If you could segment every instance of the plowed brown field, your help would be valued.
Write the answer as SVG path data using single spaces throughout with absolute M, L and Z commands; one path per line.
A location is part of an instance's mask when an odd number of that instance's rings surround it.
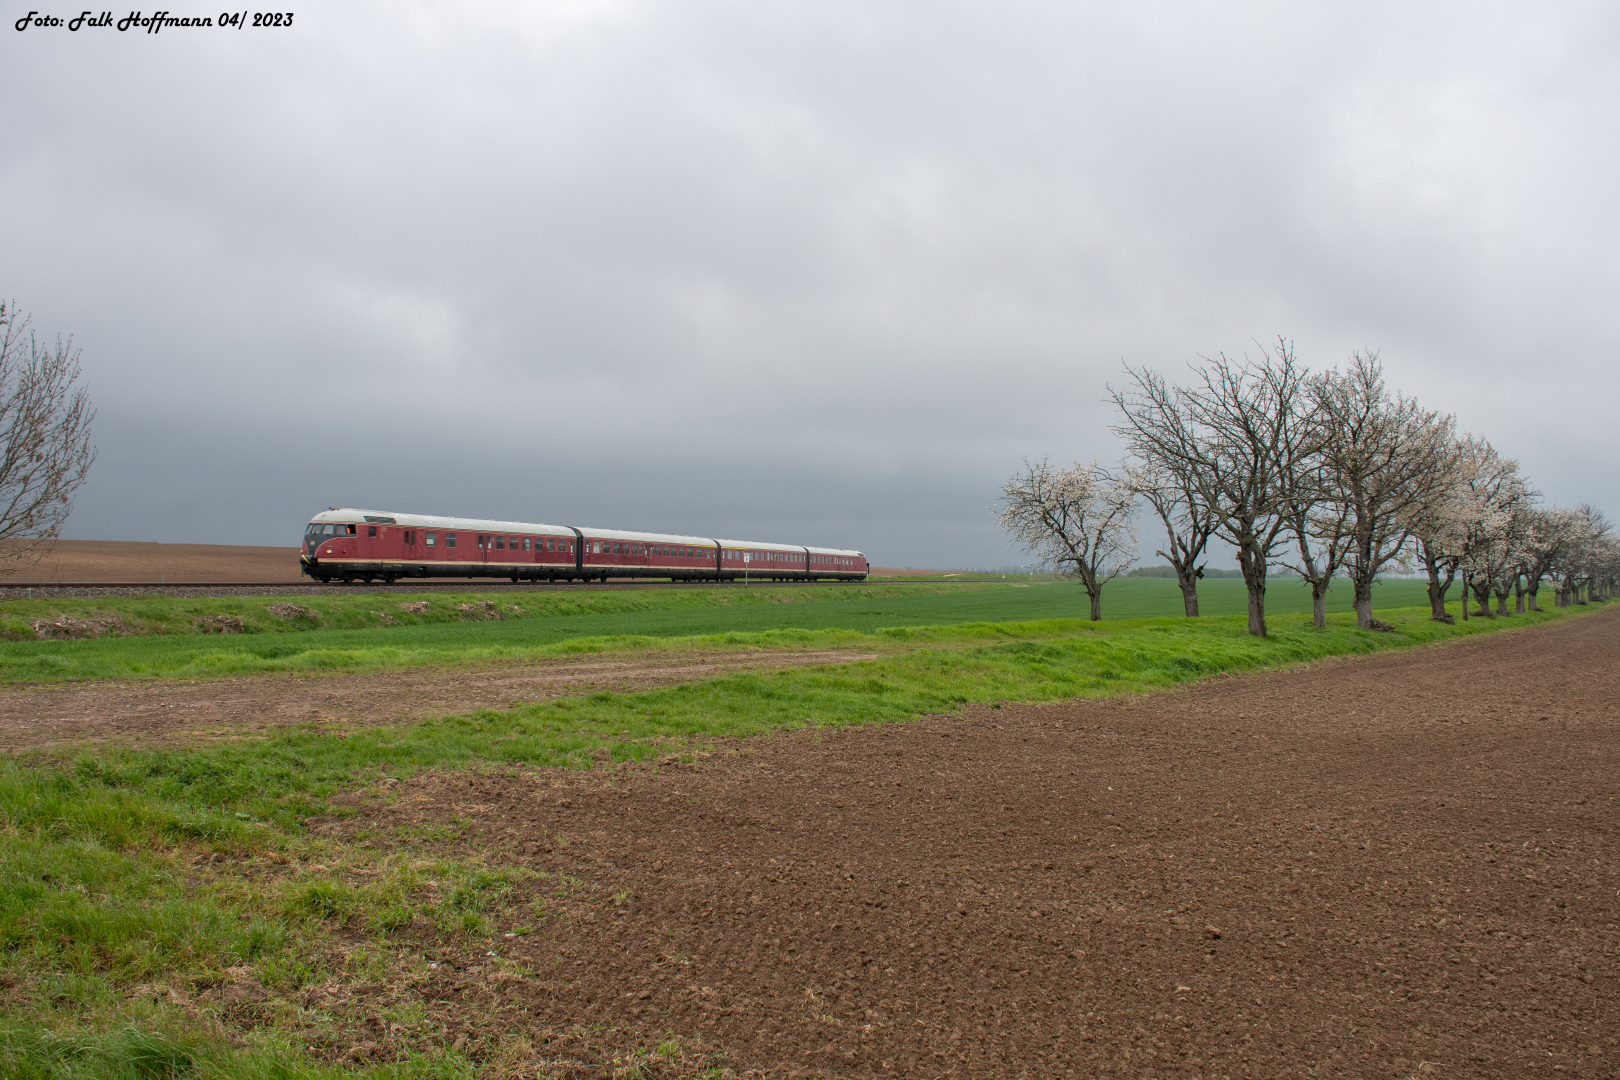
M 300 575 L 298 546 L 268 547 L 133 542 L 56 540 L 41 545 L 37 559 L 26 560 L 12 575 L 18 582 L 259 582 L 272 583 L 308 581 Z
M 426 974 L 409 984 L 311 992 L 310 1005 L 408 1003 L 477 1055 L 524 1036 L 511 1075 L 602 1076 L 603 1062 L 675 1035 L 703 1043 L 743 1076 L 910 1077 L 1612 1077 L 1620 1074 L 1620 741 L 1620 610 L 1538 629 L 1279 673 L 1210 681 L 1179 692 L 1036 707 L 976 708 L 961 716 L 735 743 L 693 767 L 616 774 L 426 775 L 358 805 L 358 817 L 312 824 L 334 837 L 470 820 L 470 841 L 515 863 L 588 881 L 619 903 L 550 908 L 554 918 L 485 952 L 424 940 Z M 360 1050 L 333 1045 L 332 1056 L 390 1054 L 410 1045 L 410 1034 L 380 1025 Z M 642 1076 L 668 1070 L 656 1055 Z

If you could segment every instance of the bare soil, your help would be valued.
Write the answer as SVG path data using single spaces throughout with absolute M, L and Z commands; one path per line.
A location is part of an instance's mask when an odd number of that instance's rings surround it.
M 237 582 L 296 583 L 302 580 L 299 567 L 300 548 L 139 542 L 55 540 L 39 545 L 37 561 L 26 561 L 11 575 L 16 581 L 40 583 L 57 582 Z
M 600 690 L 634 691 L 695 681 L 737 671 L 764 670 L 866 659 L 868 654 L 855 651 L 774 650 L 650 652 L 531 661 L 483 669 L 418 669 L 357 675 L 271 675 L 188 681 L 156 680 L 0 687 L 0 754 L 114 740 L 137 746 L 171 745 L 260 734 L 273 728 L 301 723 L 388 724 L 486 709 L 506 709 L 531 701 Z
M 738 742 L 693 766 L 616 773 L 430 774 L 358 799 L 354 818 L 312 821 L 317 832 L 432 853 L 431 825 L 456 822 L 457 847 L 547 873 L 532 895 L 551 904 L 532 932 L 469 947 L 423 938 L 420 973 L 393 983 L 309 990 L 306 1005 L 373 1017 L 353 1043 L 324 1047 L 334 1057 L 393 1056 L 429 1029 L 522 1075 L 596 1076 L 675 1035 L 745 1076 L 906 1077 L 1612 1077 L 1620 1073 L 1620 741 L 1620 610 L 1533 630 L 1283 672 L 1215 680 L 1176 692 L 1039 707 L 975 708 L 961 716 Z M 551 891 L 569 878 L 587 883 L 577 904 Z M 413 1004 L 419 1027 L 376 1019 Z M 657 1055 L 641 1075 L 674 1074 Z

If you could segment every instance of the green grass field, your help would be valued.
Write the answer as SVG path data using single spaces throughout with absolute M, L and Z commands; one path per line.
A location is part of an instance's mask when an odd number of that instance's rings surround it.
M 0 1076 L 59 1080 L 392 1077 L 495 1077 L 452 1047 L 401 1061 L 339 1069 L 304 1054 L 306 1038 L 325 1021 L 298 1004 L 307 987 L 395 978 L 421 960 L 421 941 L 402 932 L 427 925 L 443 940 L 477 950 L 532 923 L 535 914 L 503 901 L 521 871 L 487 862 L 474 844 L 438 861 L 311 838 L 300 824 L 338 792 L 429 769 L 609 769 L 622 763 L 704 752 L 721 740 L 795 728 L 892 722 L 980 703 L 1025 702 L 1137 692 L 1209 676 L 1447 640 L 1572 617 L 1579 609 L 1449 625 L 1431 622 L 1426 608 L 1380 608 L 1394 632 L 1363 632 L 1341 611 L 1319 632 L 1304 614 L 1278 612 L 1288 599 L 1279 587 L 1269 639 L 1247 635 L 1243 614 L 1084 621 L 1080 590 L 1065 584 L 1014 589 L 931 589 L 725 606 L 627 599 L 642 609 L 551 614 L 515 620 L 220 636 L 170 635 L 7 644 L 8 678 L 51 656 L 54 677 L 92 677 L 138 658 L 145 674 L 230 669 L 248 656 L 270 663 L 327 655 L 329 666 L 449 662 L 562 648 L 856 644 L 874 649 L 872 660 L 722 677 L 640 693 L 598 693 L 405 725 L 292 726 L 259 738 L 168 751 L 110 747 L 13 760 L 0 772 Z M 196 1001 L 246 971 L 274 1004 L 245 1029 Z M 1110 593 L 1113 615 L 1180 605 L 1172 584 L 1137 579 Z M 1218 581 L 1205 591 L 1206 609 L 1243 609 L 1242 590 Z M 1399 582 L 1381 596 L 1411 598 L 1413 587 Z M 565 884 L 589 898 L 589 881 Z
M 0 682 L 37 682 L 99 678 L 200 677 L 275 671 L 327 671 L 506 662 L 573 649 L 635 648 L 690 642 L 712 647 L 835 645 L 837 636 L 815 643 L 805 635 L 840 631 L 869 636 L 889 628 L 1085 618 L 1089 604 L 1077 583 L 1042 584 L 924 584 L 732 589 L 705 588 L 557 593 L 343 595 L 293 598 L 298 612 L 278 615 L 270 609 L 293 602 L 264 597 L 185 600 L 162 596 L 123 600 L 8 601 L 0 618 L 16 637 L 32 637 L 34 622 L 67 619 L 137 632 L 75 640 L 13 640 L 0 642 Z M 1140 578 L 1111 581 L 1104 592 L 1104 621 L 1180 616 L 1182 601 L 1173 581 Z M 1206 617 L 1246 612 L 1243 582 L 1224 579 L 1201 583 L 1201 606 Z M 1277 615 L 1309 611 L 1309 594 L 1295 579 L 1277 579 L 1268 591 L 1268 612 Z M 1399 580 L 1381 585 L 1374 594 L 1377 609 L 1396 609 L 1424 604 L 1422 582 Z M 1349 611 L 1348 589 L 1337 588 L 1329 594 L 1329 612 Z M 206 633 L 222 619 L 238 620 L 242 633 Z

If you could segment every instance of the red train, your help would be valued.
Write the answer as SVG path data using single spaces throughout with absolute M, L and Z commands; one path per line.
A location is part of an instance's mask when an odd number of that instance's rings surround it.
M 306 530 L 301 558 L 302 573 L 321 581 L 392 581 L 404 577 L 505 577 L 513 581 L 602 580 L 611 578 L 667 578 L 673 580 L 865 580 L 870 567 L 860 551 L 613 530 L 377 512 L 348 508 L 316 514 Z

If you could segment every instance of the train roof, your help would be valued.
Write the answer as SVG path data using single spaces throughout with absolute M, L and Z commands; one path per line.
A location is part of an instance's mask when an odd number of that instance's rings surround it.
M 808 552 L 819 555 L 833 555 L 853 557 L 862 557 L 862 552 L 848 549 L 835 549 L 815 546 L 789 545 L 724 539 L 719 541 L 723 547 L 754 550 L 798 552 Z
M 550 535 L 573 536 L 573 531 L 567 527 L 532 523 L 422 515 L 352 508 L 344 508 L 320 513 L 311 518 L 312 523 L 393 524 L 404 527 L 467 531 L 510 532 Z
M 572 527 L 487 519 L 468 519 L 351 508 L 343 508 L 320 513 L 312 516 L 311 523 L 394 524 L 403 527 L 498 533 L 523 533 L 545 535 L 574 536 Z M 718 543 L 722 547 L 761 551 L 808 552 L 818 555 L 865 557 L 856 550 L 691 536 L 584 527 L 578 531 L 590 539 L 622 540 L 634 542 L 664 543 L 711 547 Z

